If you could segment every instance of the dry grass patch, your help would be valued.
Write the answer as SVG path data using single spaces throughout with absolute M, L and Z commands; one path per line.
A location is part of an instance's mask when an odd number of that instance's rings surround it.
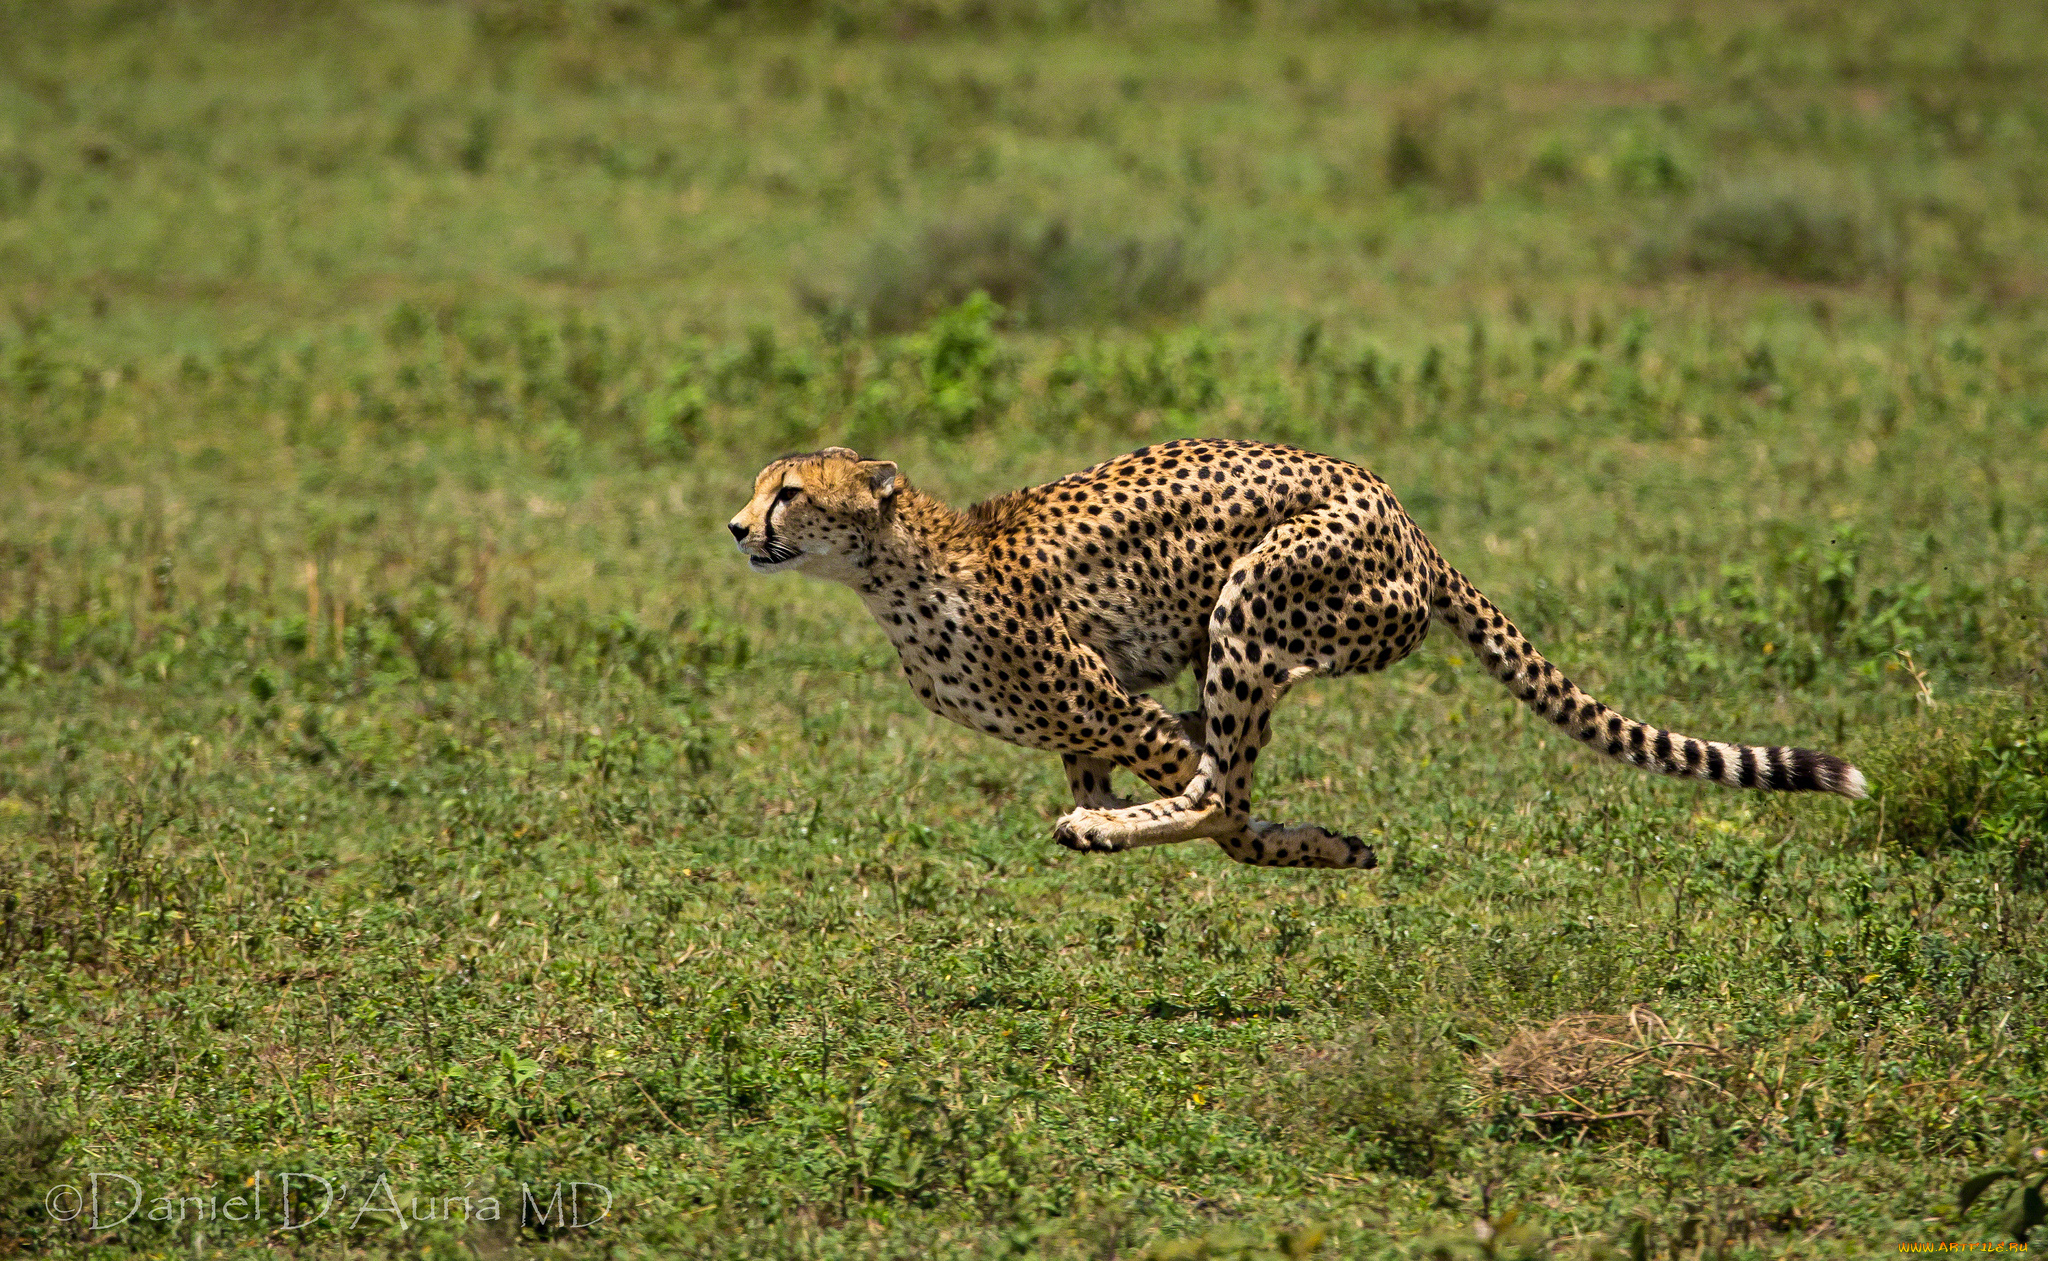
M 1504 1047 L 1476 1058 L 1474 1069 L 1479 1111 L 1505 1112 L 1548 1129 L 1585 1129 L 1639 1121 L 1652 1141 L 1660 1141 L 1666 1125 L 1679 1117 L 1720 1110 L 1750 1092 L 1748 1078 L 1734 1052 L 1709 1035 L 1703 1040 L 1677 1030 L 1648 1008 L 1637 1006 L 1622 1014 L 1578 1013 L 1516 1034 Z

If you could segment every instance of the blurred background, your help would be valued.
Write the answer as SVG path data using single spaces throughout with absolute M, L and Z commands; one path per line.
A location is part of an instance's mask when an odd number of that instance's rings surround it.
M 1555 439 L 1710 444 L 1709 463 L 1766 437 L 1764 462 L 1837 458 L 1888 467 L 1899 424 L 1947 407 L 1945 376 L 1990 374 L 2031 453 L 2045 418 L 2037 359 L 2048 183 L 2038 12 L 2010 5 L 1554 4 L 1469 0 L 965 0 L 961 3 L 527 0 L 75 3 L 5 6 L 0 261 L 12 484 L 119 486 L 176 516 L 191 495 L 263 490 L 238 522 L 153 524 L 118 543 L 132 584 L 171 551 L 187 596 L 226 580 L 226 549 L 305 556 L 347 545 L 361 504 L 422 506 L 516 485 L 583 499 L 586 476 L 713 462 L 721 496 L 761 457 L 838 441 L 903 456 L 939 491 L 968 499 L 1173 434 L 1221 433 L 1335 447 L 1379 466 L 1411 497 L 1467 496 L 1442 480 L 1504 416 L 1556 419 Z M 1944 453 L 1954 479 L 1934 500 L 2036 503 L 2031 471 L 2001 480 L 1988 433 Z M 80 503 L 61 493 L 11 505 L 26 538 L 66 530 Z M 1808 414 L 1850 428 L 1789 442 Z M 1828 365 L 1818 392 L 1790 386 L 1809 360 Z
M 0 1250 L 99 1247 L 41 1210 L 43 1188 L 99 1158 L 197 1194 L 271 1168 L 384 1172 L 422 1190 L 580 1176 L 620 1190 L 609 1247 L 702 1255 L 1123 1255 L 1159 1236 L 1328 1222 L 1344 1255 L 1404 1255 L 1443 1229 L 1478 1249 L 1510 1201 L 1541 1240 L 1774 1258 L 1997 1233 L 1943 1216 L 1959 1182 L 2044 1126 L 2042 586 L 2048 553 L 2048 15 L 2039 4 L 1654 0 L 0 0 L 0 958 L 5 974 Z M 1599 765 L 1546 734 L 1444 642 L 1388 675 L 1297 692 L 1262 769 L 1261 809 L 1371 835 L 1387 868 L 1347 881 L 1234 868 L 1205 846 L 1086 861 L 1050 846 L 1058 768 L 925 716 L 849 591 L 747 575 L 722 526 L 771 456 L 845 443 L 959 505 L 1162 439 L 1198 433 L 1296 443 L 1370 464 L 1452 560 L 1603 701 L 1700 736 L 1817 744 L 1855 757 L 1878 790 L 1867 807 L 1715 795 Z M 509 1247 L 519 1232 L 374 1219 L 317 1244 L 364 1252 Z M 190 1225 L 134 1225 L 110 1247 L 200 1247 Z

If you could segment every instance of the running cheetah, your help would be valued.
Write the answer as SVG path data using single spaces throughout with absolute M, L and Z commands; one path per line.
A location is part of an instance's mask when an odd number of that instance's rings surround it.
M 1440 556 L 1380 479 L 1359 465 L 1290 447 L 1231 440 L 1180 440 L 1146 448 L 1037 487 L 1004 494 L 961 513 L 913 488 L 894 465 L 838 448 L 777 459 L 756 477 L 751 501 L 728 525 L 755 572 L 799 571 L 852 585 L 897 648 L 906 678 L 932 712 L 1013 743 L 1062 755 L 1075 807 L 1055 824 L 1055 839 L 1072 849 L 1107 853 L 1207 836 L 1237 861 L 1270 866 L 1374 867 L 1370 846 L 1319 827 L 1270 823 L 1250 815 L 1250 783 L 1276 701 L 1302 678 L 1382 670 L 1410 654 L 1434 620 L 1449 624 L 1517 697 L 1575 738 L 1610 756 L 1663 774 L 1754 788 L 1866 795 L 1864 775 L 1840 758 L 1810 750 L 1707 742 L 1632 721 L 1588 696 L 1545 659 L 1496 608 Z M 1192 665 L 1202 673 L 1199 709 L 1177 715 L 1146 694 Z M 1130 769 L 1160 796 L 1135 805 L 1111 793 L 1111 769 Z

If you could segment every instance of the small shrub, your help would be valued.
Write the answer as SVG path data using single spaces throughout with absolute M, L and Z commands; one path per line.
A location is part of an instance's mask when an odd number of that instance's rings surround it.
M 911 330 L 980 291 L 1023 324 L 1037 327 L 1137 323 L 1185 315 L 1199 304 L 1209 285 L 1178 237 L 1150 241 L 1075 233 L 1059 220 L 1035 233 L 1006 218 L 932 226 L 909 244 L 886 244 L 875 248 L 848 296 L 841 299 L 799 287 L 800 301 L 822 317 L 843 306 L 864 317 L 871 332 L 893 333 Z
M 1561 187 L 1575 183 L 1579 177 L 1579 166 L 1569 147 L 1561 140 L 1553 138 L 1544 145 L 1531 160 L 1527 175 L 1528 182 L 1539 187 L 1546 186 Z
M 925 393 L 918 409 L 929 426 L 946 435 L 959 435 L 994 417 L 1007 405 L 1013 366 L 994 330 L 1003 310 L 984 293 L 976 292 L 955 308 L 942 314 L 914 341 Z
M 1816 192 L 1755 187 L 1732 190 L 1698 205 L 1681 227 L 1676 244 L 1654 243 L 1645 249 L 1642 260 L 1652 272 L 1680 268 L 1696 272 L 1751 272 L 1782 280 L 1821 283 L 1847 283 L 1864 277 L 1882 261 L 1878 240 L 1862 215 L 1848 204 Z
M 465 137 L 456 154 L 458 164 L 464 172 L 475 175 L 486 173 L 489 168 L 496 144 L 496 120 L 488 114 L 478 112 L 471 115 Z
M 17 1101 L 10 1115 L 0 1122 L 0 1236 L 19 1246 L 48 1227 L 53 1219 L 46 1206 L 46 1195 L 52 1195 L 51 1184 L 63 1181 L 59 1174 L 64 1164 L 62 1153 L 71 1136 L 70 1130 L 50 1117 L 38 1103 Z M 76 1208 L 53 1199 L 47 1202 L 62 1210 Z
M 1457 1099 L 1466 1082 L 1462 1061 L 1439 1029 L 1400 1028 L 1377 1022 L 1349 1043 L 1314 1054 L 1255 1107 L 1280 1129 L 1302 1131 L 1306 1141 L 1324 1142 L 1337 1137 L 1349 1142 L 1367 1167 L 1408 1176 L 1422 1176 L 1442 1167 L 1464 1138 L 1466 1123 Z
M 677 460 L 689 459 L 702 440 L 704 423 L 709 402 L 705 388 L 686 371 L 675 373 L 662 388 L 650 391 L 643 405 L 642 441 L 645 449 L 655 457 Z
M 1380 29 L 1413 28 L 1438 31 L 1469 32 L 1484 30 L 1492 24 L 1498 12 L 1498 0 L 1330 0 L 1321 10 L 1321 18 L 1330 25 Z
M 1017 360 L 998 332 L 1005 310 L 985 293 L 978 291 L 956 306 L 941 312 L 915 334 L 882 341 L 872 370 L 852 394 L 840 434 L 858 446 L 886 446 L 894 436 L 909 430 L 956 438 L 994 422 L 1007 413 L 1017 393 Z
M 30 155 L 20 152 L 0 155 L 0 217 L 24 212 L 31 207 L 45 180 L 45 169 Z
M 1214 341 L 1202 332 L 1184 331 L 1153 336 L 1145 344 L 1095 343 L 1064 350 L 1046 372 L 1041 421 L 1051 431 L 1064 432 L 1079 424 L 1104 425 L 1134 434 L 1147 433 L 1158 424 L 1193 424 L 1196 417 L 1216 407 L 1223 398 L 1221 355 Z
M 1282 1230 L 1270 1238 L 1264 1233 L 1224 1226 L 1201 1236 L 1157 1240 L 1141 1256 L 1141 1261 L 1294 1261 L 1314 1255 L 1320 1250 L 1326 1233 L 1317 1227 Z
M 1639 133 L 1629 133 L 1612 157 L 1612 177 L 1616 186 L 1623 192 L 1643 194 L 1669 194 L 1687 191 L 1692 185 L 1691 175 L 1667 141 Z
M 1424 1240 L 1419 1254 L 1431 1261 L 1459 1261 L 1468 1257 L 1473 1261 L 1543 1261 L 1553 1255 L 1552 1241 L 1517 1209 L 1508 1209 L 1496 1217 L 1489 1212 L 1473 1221 L 1469 1229 L 1440 1232 Z
M 1389 133 L 1384 162 L 1387 181 L 1394 189 L 1434 183 L 1440 174 L 1435 154 L 1435 129 L 1425 117 L 1404 111 L 1396 117 Z
M 1445 140 L 1442 113 L 1433 109 L 1417 109 L 1398 112 L 1390 128 L 1383 156 L 1383 172 L 1388 185 L 1395 189 L 1435 189 L 1459 201 L 1468 201 L 1479 192 L 1479 177 L 1472 151 L 1461 143 L 1455 147 Z
M 2044 1200 L 2044 1190 L 2048 1190 L 2048 1145 L 2013 1143 L 2007 1154 L 2008 1167 L 1992 1170 L 1972 1177 L 1958 1190 L 1958 1215 L 1965 1214 L 1996 1185 L 2009 1180 L 2014 1184 L 2003 1198 L 1998 1217 L 2001 1229 L 2024 1249 L 2028 1246 L 2031 1232 L 2048 1222 L 2048 1200 Z
M 2023 889 L 2048 886 L 2048 860 L 2040 844 L 2048 835 L 2048 732 L 2037 709 L 1996 704 L 1982 708 L 1940 711 L 1899 730 L 1873 754 L 1871 778 L 1884 813 L 1858 822 L 1869 840 L 1893 841 L 1929 853 L 1956 847 L 2010 846 L 2013 856 L 2012 884 Z

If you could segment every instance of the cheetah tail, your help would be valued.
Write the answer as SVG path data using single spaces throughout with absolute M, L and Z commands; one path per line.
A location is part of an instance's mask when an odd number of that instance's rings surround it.
M 1802 748 L 1741 745 L 1698 740 L 1629 719 L 1588 696 L 1542 656 L 1505 616 L 1458 572 L 1446 565 L 1431 604 L 1433 617 L 1452 626 L 1476 650 L 1482 664 L 1537 713 L 1569 732 L 1572 737 L 1623 762 L 1668 775 L 1757 789 L 1832 792 L 1854 799 L 1868 796 L 1863 773 L 1839 757 Z

